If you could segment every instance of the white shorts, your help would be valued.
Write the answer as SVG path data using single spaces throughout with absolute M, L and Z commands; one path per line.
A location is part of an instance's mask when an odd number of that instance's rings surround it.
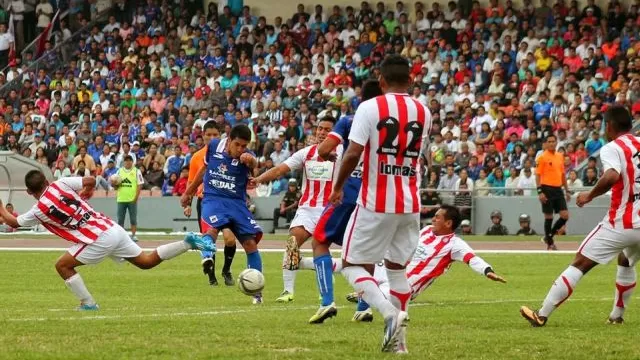
M 111 228 L 101 234 L 95 242 L 91 244 L 78 243 L 68 249 L 69 253 L 80 262 L 84 264 L 98 264 L 108 256 L 117 261 L 129 258 L 134 258 L 142 253 L 141 248 L 132 240 L 124 229 L 118 225 L 113 225 Z
M 611 228 L 609 224 L 603 223 L 599 223 L 587 236 L 580 246 L 577 252 L 599 264 L 607 264 L 617 257 L 619 253 L 623 252 L 632 267 L 640 258 L 640 229 L 619 229 Z
M 350 218 L 343 243 L 342 259 L 352 264 L 372 264 L 380 262 L 383 258 L 397 264 L 407 264 L 413 256 L 418 243 L 420 226 L 418 213 L 400 214 L 377 213 L 358 205 Z
M 290 225 L 290 229 L 297 227 L 303 227 L 308 233 L 313 234 L 320 218 L 325 208 L 301 207 L 297 209 L 295 216 Z

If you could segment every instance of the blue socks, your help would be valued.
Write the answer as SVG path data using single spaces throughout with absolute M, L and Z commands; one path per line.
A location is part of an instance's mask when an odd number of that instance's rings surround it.
M 370 308 L 369 304 L 365 302 L 362 298 L 359 298 L 356 311 L 364 311 Z
M 314 258 L 314 264 L 315 266 L 317 283 L 320 294 L 322 298 L 321 306 L 328 306 L 334 302 L 333 279 L 333 266 L 331 254 L 326 254 Z
M 255 252 L 246 254 L 247 258 L 247 268 L 255 269 L 261 272 L 262 272 L 263 269 L 261 257 L 259 251 L 256 250 Z
M 215 260 L 215 253 L 211 251 L 201 251 L 201 257 L 202 259 L 211 258 Z M 214 245 L 216 241 L 217 240 L 208 234 L 204 234 L 202 237 L 203 239 L 207 239 L 211 241 Z

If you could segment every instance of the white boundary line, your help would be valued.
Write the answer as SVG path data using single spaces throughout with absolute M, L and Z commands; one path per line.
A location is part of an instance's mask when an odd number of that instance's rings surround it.
M 316 305 L 298 306 L 266 307 L 247 305 L 247 308 L 239 308 L 227 310 L 185 312 L 186 311 L 177 312 L 138 314 L 114 315 L 87 315 L 96 313 L 90 312 L 85 312 L 79 313 L 72 309 L 66 311 L 80 314 L 79 316 L 49 317 L 8 318 L 6 321 L 14 322 L 29 322 L 52 321 L 72 321 L 130 319 L 156 318 L 175 317 L 184 317 L 220 315 L 228 315 L 257 312 L 259 311 L 270 312 L 293 311 L 310 311 L 319 308 Z M 467 305 L 487 305 L 496 304 L 525 303 L 539 302 L 541 299 L 508 299 L 506 300 L 489 300 L 467 301 L 451 301 L 429 302 L 413 303 L 409 305 L 412 307 L 442 306 Z M 570 302 L 596 302 L 613 301 L 612 297 L 604 297 L 602 298 L 577 298 L 567 300 Z M 355 303 L 349 306 L 345 305 L 337 306 L 338 309 L 355 309 Z M 113 311 L 134 311 L 134 309 L 109 309 Z M 49 309 L 49 311 L 58 311 L 62 309 Z
M 531 250 L 502 250 L 498 249 L 496 250 L 476 250 L 473 252 L 480 254 L 547 254 L 551 255 L 556 254 L 560 255 L 575 254 L 576 251 L 569 251 L 565 250 L 561 251 Z M 0 247 L 0 252 L 56 252 L 67 251 L 69 248 L 55 247 Z M 260 249 L 260 252 L 265 253 L 282 253 L 285 249 L 276 249 L 270 248 L 268 249 Z M 312 249 L 301 249 L 301 252 L 306 253 L 311 253 Z M 332 249 L 331 253 L 339 253 L 342 251 L 338 249 Z M 143 248 L 144 251 L 152 251 L 156 248 Z M 238 252 L 245 252 L 241 249 L 238 249 Z

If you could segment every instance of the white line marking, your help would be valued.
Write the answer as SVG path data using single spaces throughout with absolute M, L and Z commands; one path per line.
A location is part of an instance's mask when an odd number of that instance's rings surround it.
M 271 312 L 312 310 L 317 309 L 317 306 L 294 306 L 272 307 L 264 308 L 260 306 L 255 306 L 247 305 L 247 308 L 239 308 L 231 310 L 206 311 L 190 312 L 158 313 L 121 315 L 97 315 L 69 317 L 45 317 L 13 318 L 7 319 L 7 321 L 18 322 L 63 321 L 129 319 L 157 318 L 172 317 L 184 317 L 220 315 L 228 315 L 248 313 L 262 311 Z M 526 303 L 538 302 L 542 299 L 510 299 L 506 300 L 490 300 L 468 301 L 421 302 L 409 304 L 412 307 L 467 305 L 487 305 L 491 304 Z M 612 297 L 606 298 L 583 298 L 569 299 L 570 302 L 594 302 L 613 301 Z M 355 308 L 355 304 L 348 306 L 342 305 L 337 307 L 340 309 Z M 121 311 L 124 309 L 110 309 Z M 52 310 L 60 310 L 58 309 L 49 309 Z M 70 312 L 74 310 L 69 309 Z
M 498 249 L 494 250 L 476 250 L 473 252 L 480 254 L 547 254 L 551 255 L 558 254 L 564 255 L 569 254 L 575 254 L 577 251 L 567 251 L 569 250 L 559 251 L 533 250 L 503 250 Z M 13 252 L 56 252 L 67 251 L 69 248 L 55 247 L 0 247 L 0 251 Z M 270 248 L 268 249 L 260 249 L 260 252 L 265 253 L 282 253 L 285 249 L 276 249 Z M 300 251 L 304 253 L 311 253 L 312 249 L 301 249 Z M 332 249 L 331 253 L 341 253 L 341 249 Z M 143 248 L 144 251 L 152 251 L 156 248 Z M 244 252 L 244 249 L 238 249 L 238 252 Z

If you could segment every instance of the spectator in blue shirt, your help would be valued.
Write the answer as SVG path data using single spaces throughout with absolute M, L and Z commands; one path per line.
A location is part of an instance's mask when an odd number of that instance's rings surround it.
M 591 156 L 597 151 L 604 146 L 604 142 L 599 133 L 597 130 L 594 130 L 591 135 L 591 139 L 587 140 L 585 144 L 585 148 L 587 152 L 588 155 Z
M 537 124 L 544 117 L 549 117 L 552 107 L 552 103 L 548 101 L 547 96 L 545 92 L 541 92 L 538 97 L 538 100 L 533 106 L 534 117 Z

